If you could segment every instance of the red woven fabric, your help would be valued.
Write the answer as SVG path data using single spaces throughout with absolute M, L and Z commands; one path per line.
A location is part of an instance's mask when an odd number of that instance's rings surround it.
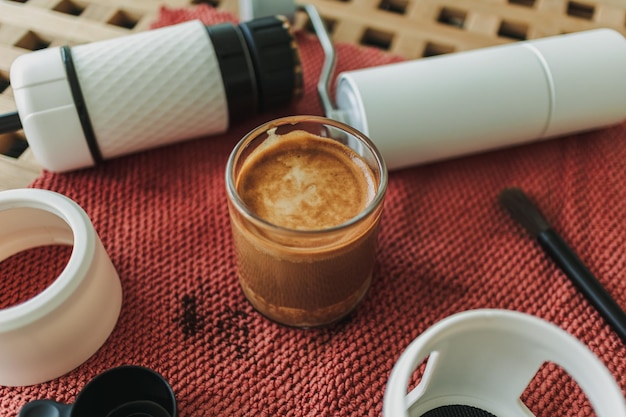
M 121 278 L 124 291 L 123 308 L 117 326 L 104 346 L 90 360 L 63 377 L 34 387 L 0 388 L 0 416 L 14 416 L 27 401 L 44 398 L 71 403 L 82 387 L 97 374 L 115 366 L 133 364 L 149 366 L 164 375 L 175 389 L 181 417 L 236 416 L 379 416 L 388 375 L 403 349 L 429 326 L 451 314 L 475 308 L 500 308 L 525 312 L 553 322 L 583 341 L 607 366 L 626 393 L 626 349 L 615 333 L 541 250 L 499 207 L 496 194 L 506 186 L 519 185 L 536 201 L 553 224 L 622 306 L 626 309 L 626 259 L 624 255 L 626 211 L 626 125 L 399 171 L 391 173 L 383 220 L 374 281 L 366 300 L 350 317 L 331 327 L 306 331 L 283 327 L 260 317 L 245 300 L 237 282 L 224 185 L 226 157 L 241 136 L 265 120 L 288 114 L 323 114 L 314 89 L 324 56 L 316 40 L 305 34 L 298 34 L 306 82 L 305 98 L 283 111 L 262 115 L 232 128 L 227 134 L 191 141 L 113 160 L 95 168 L 67 174 L 44 173 L 31 186 L 55 190 L 75 200 L 89 214 Z M 593 414 L 581 390 L 559 369 L 549 364 L 542 369 L 524 395 L 524 401 L 537 416 L 588 416 Z M 338 45 L 338 71 L 393 62 L 399 58 L 358 46 Z M 235 18 L 204 6 L 180 10 L 163 9 L 155 27 L 195 18 L 211 23 Z M 19 281 L 28 286 L 35 278 L 28 275 Z

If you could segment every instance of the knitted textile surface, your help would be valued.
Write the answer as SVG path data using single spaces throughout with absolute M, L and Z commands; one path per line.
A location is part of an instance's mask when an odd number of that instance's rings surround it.
M 174 388 L 181 417 L 236 416 L 381 416 L 384 389 L 393 365 L 408 344 L 434 323 L 452 314 L 476 308 L 499 308 L 523 312 L 548 320 L 578 338 L 594 352 L 615 377 L 622 391 L 626 393 L 626 350 L 624 344 L 589 303 L 532 239 L 500 207 L 496 196 L 504 188 L 517 185 L 525 190 L 622 307 L 626 308 L 626 228 L 626 124 L 587 133 L 391 172 L 381 227 L 374 280 L 366 299 L 349 317 L 330 327 L 308 330 L 288 328 L 263 319 L 244 298 L 237 281 L 224 182 L 226 159 L 236 143 L 246 132 L 269 119 L 292 114 L 322 114 L 315 87 L 323 60 L 322 48 L 311 34 L 297 33 L 306 85 L 304 97 L 287 108 L 255 117 L 231 128 L 226 134 L 194 140 L 112 160 L 94 168 L 65 174 L 42 173 L 31 187 L 54 190 L 76 201 L 89 215 L 122 280 L 124 298 L 120 319 L 106 343 L 87 362 L 60 378 L 30 387 L 0 388 L 0 416 L 15 416 L 27 401 L 45 398 L 71 404 L 82 387 L 96 375 L 113 367 L 132 364 L 150 367 L 163 375 Z M 582 391 L 559 366 L 545 364 L 521 398 L 537 416 L 588 416 L 594 414 Z M 0 296 L 0 307 L 20 300 L 48 284 L 39 281 L 43 272 L 58 273 L 69 252 L 52 248 L 40 252 L 41 261 L 25 261 L 32 253 L 17 255 L 3 262 L 1 280 L 10 282 Z M 338 44 L 338 71 L 391 63 L 401 59 L 371 48 Z M 181 9 L 162 9 L 154 28 L 197 18 L 209 24 L 236 18 L 206 6 Z

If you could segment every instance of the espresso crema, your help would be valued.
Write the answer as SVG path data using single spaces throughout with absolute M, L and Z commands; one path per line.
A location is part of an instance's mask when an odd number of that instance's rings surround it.
M 330 228 L 346 222 L 362 212 L 371 201 L 375 193 L 375 180 L 373 174 L 361 157 L 345 145 L 330 139 L 319 137 L 303 131 L 294 131 L 280 136 L 271 133 L 269 139 L 247 160 L 240 174 L 237 189 L 243 201 L 255 215 L 275 225 L 296 230 L 318 230 Z

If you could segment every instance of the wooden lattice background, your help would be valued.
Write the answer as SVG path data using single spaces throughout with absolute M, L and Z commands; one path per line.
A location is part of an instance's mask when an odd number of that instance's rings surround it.
M 316 6 L 335 41 L 356 43 L 381 48 L 408 58 L 417 58 L 542 37 L 600 27 L 614 28 L 626 35 L 626 0 L 336 0 L 309 0 L 305 2 Z M 179 7 L 202 3 L 237 13 L 238 0 L 205 1 L 181 0 L 0 0 L 0 114 L 15 110 L 9 78 L 10 65 L 17 56 L 38 49 L 65 44 L 71 45 L 119 36 L 148 29 L 161 6 Z M 0 155 L 0 181 L 6 166 L 24 167 L 31 176 L 39 170 L 28 155 L 12 161 Z M 0 135 L 0 154 L 5 154 L 24 137 L 18 134 Z M 309 26 L 305 15 L 298 15 L 296 25 L 307 30 Z

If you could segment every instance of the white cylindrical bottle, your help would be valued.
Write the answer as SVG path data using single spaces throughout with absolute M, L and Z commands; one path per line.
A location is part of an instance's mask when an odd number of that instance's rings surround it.
M 390 170 L 523 143 L 616 124 L 626 119 L 626 41 L 620 33 L 609 29 L 597 29 L 588 31 L 428 58 L 342 73 L 338 78 L 336 94 L 337 117 L 368 135 L 380 149 Z
M 44 168 L 53 171 L 66 171 L 91 166 L 101 161 L 187 139 L 224 132 L 235 121 L 263 110 L 287 103 L 301 91 L 300 62 L 288 22 L 284 18 L 268 17 L 236 25 L 229 23 L 206 26 L 198 20 L 121 37 L 72 47 L 55 47 L 19 56 L 11 66 L 11 82 L 20 119 L 27 139 L 35 157 Z

